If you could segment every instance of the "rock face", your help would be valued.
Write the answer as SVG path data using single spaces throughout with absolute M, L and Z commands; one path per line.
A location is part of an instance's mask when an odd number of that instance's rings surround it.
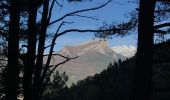
M 127 58 L 126 56 L 122 55 L 119 53 L 115 52 L 116 50 L 109 48 L 107 41 L 94 40 L 89 42 L 88 42 L 80 44 L 81 45 L 71 46 L 65 46 L 61 51 L 57 52 L 62 55 L 71 57 L 80 56 L 76 59 L 74 59 L 64 64 L 57 69 L 58 70 L 61 72 L 64 72 L 64 70 L 69 77 L 69 80 L 68 85 L 72 85 L 70 84 L 75 83 L 79 80 L 81 80 L 87 77 L 88 76 L 95 75 L 93 74 L 99 73 L 103 70 L 107 68 L 110 62 L 114 62 L 119 60 L 119 59 L 123 60 Z M 53 56 L 52 61 L 51 59 L 51 64 L 55 65 L 65 59 L 62 58 L 57 56 Z M 130 57 L 129 54 L 128 57 Z

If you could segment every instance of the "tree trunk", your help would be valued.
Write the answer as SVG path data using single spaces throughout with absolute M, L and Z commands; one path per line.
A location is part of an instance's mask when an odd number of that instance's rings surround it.
M 138 45 L 136 59 L 135 76 L 134 84 L 133 99 L 131 100 L 151 100 L 152 90 L 152 69 L 153 51 L 153 37 L 154 31 L 153 27 L 154 21 L 154 13 L 155 5 L 156 1 L 154 0 L 140 0 L 139 17 L 138 35 Z
M 43 10 L 41 22 L 41 28 L 39 37 L 38 50 L 37 60 L 35 68 L 34 77 L 34 81 L 32 82 L 34 82 L 33 86 L 34 92 L 33 90 L 34 94 L 33 92 L 34 98 L 34 100 L 39 100 L 41 95 L 41 93 L 40 92 L 42 87 L 41 86 L 42 83 L 40 81 L 41 74 L 43 65 L 44 50 L 46 35 L 47 28 L 48 22 L 48 14 L 49 4 L 49 0 L 44 0 L 43 5 Z
M 26 59 L 26 63 L 24 71 L 23 82 L 23 88 L 24 100 L 33 100 L 33 96 L 32 85 L 33 70 L 35 66 L 35 59 L 36 43 L 36 38 L 37 34 L 35 33 L 37 33 L 36 28 L 36 23 L 37 11 L 37 7 L 34 1 L 36 0 L 30 0 L 29 3 L 29 12 L 28 27 L 28 45 Z
M 20 13 L 18 3 L 17 1 L 19 0 L 11 0 L 10 3 L 11 4 L 10 7 L 10 17 L 9 32 L 8 49 L 8 57 L 7 74 L 7 87 L 6 100 L 16 100 L 17 98 L 18 83 L 19 71 L 18 65 L 19 49 L 19 32 L 20 28 L 19 27 L 20 17 Z

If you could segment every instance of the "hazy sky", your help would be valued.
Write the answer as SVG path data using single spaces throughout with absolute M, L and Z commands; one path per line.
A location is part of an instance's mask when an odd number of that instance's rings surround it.
M 127 21 L 129 19 L 126 17 L 128 14 L 128 13 L 136 8 L 136 4 L 130 3 L 128 3 L 128 0 L 113 0 L 113 2 L 112 2 L 103 8 L 100 9 L 95 11 L 91 11 L 84 13 L 80 13 L 79 15 L 94 17 L 100 20 L 96 20 L 79 17 L 73 16 L 75 17 L 68 17 L 63 21 L 74 22 L 73 24 L 68 24 L 63 26 L 61 30 L 61 31 L 64 30 L 72 28 L 83 29 L 96 29 L 101 26 L 103 22 L 112 23 L 119 23 L 123 21 Z M 63 5 L 63 7 L 55 7 L 55 10 L 54 8 L 53 13 L 52 20 L 56 19 L 67 13 L 77 10 L 88 8 L 90 8 L 98 6 L 106 2 L 108 0 L 92 0 L 92 2 L 74 3 L 76 2 L 70 3 L 69 4 L 66 0 L 62 0 L 65 2 L 61 2 Z M 56 46 L 55 50 L 60 50 L 63 46 L 68 45 L 75 45 L 86 41 L 91 40 L 96 37 L 94 37 L 93 33 L 69 33 L 67 34 L 62 36 L 55 42 L 57 43 Z M 127 36 L 123 38 L 119 37 L 113 37 L 113 39 L 112 40 L 108 40 L 110 45 L 110 46 L 125 45 L 136 45 L 136 35 L 130 35 L 132 36 Z M 55 31 L 58 26 L 58 24 L 55 24 L 47 31 L 51 32 L 55 32 Z

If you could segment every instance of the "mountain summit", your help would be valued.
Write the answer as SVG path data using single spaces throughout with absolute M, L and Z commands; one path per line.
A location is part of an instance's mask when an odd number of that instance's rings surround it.
M 74 46 L 65 46 L 60 52 L 60 54 L 72 56 L 77 56 L 90 55 L 95 53 L 99 53 L 104 55 L 113 54 L 113 55 L 115 54 L 113 50 L 112 50 L 108 47 L 108 43 L 107 41 L 99 40 L 94 40 L 92 41 L 87 42 Z
M 87 42 L 77 45 L 73 46 L 66 46 L 60 51 L 56 53 L 58 53 L 65 56 L 73 57 L 80 56 L 76 59 L 74 59 L 64 64 L 57 69 L 58 70 L 62 72 L 64 72 L 64 70 L 69 77 L 69 85 L 73 84 L 71 83 L 75 83 L 79 80 L 81 80 L 87 77 L 88 76 L 95 75 L 93 74 L 99 73 L 108 67 L 109 63 L 112 62 L 118 61 L 119 59 L 123 60 L 127 58 L 127 57 L 121 54 L 116 52 L 109 47 L 107 41 L 98 40 L 95 40 Z M 51 62 L 51 64 L 55 65 L 56 64 L 63 60 L 62 58 L 57 56 L 53 56 L 53 58 Z

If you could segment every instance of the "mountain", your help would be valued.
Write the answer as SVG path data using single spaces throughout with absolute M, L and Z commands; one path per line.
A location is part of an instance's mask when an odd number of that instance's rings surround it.
M 124 60 L 127 58 L 127 57 L 119 53 L 117 53 L 116 48 L 112 49 L 109 47 L 107 41 L 95 40 L 87 42 L 78 45 L 72 46 L 66 46 L 60 51 L 56 53 L 58 53 L 65 56 L 73 57 L 80 56 L 76 59 L 74 59 L 64 64 L 57 69 L 58 70 L 61 72 L 66 72 L 66 73 L 69 77 L 69 85 L 73 84 L 71 83 L 75 83 L 79 80 L 85 79 L 88 76 L 92 76 L 97 73 L 99 73 L 108 67 L 109 63 L 112 62 L 118 61 L 119 59 Z M 58 63 L 65 59 L 62 58 L 57 56 L 53 56 L 51 63 L 53 65 Z M 130 51 L 129 49 L 128 53 Z M 130 55 L 127 56 L 130 57 Z M 124 51 L 125 53 L 125 48 Z M 120 50 L 120 47 L 119 48 Z
M 120 46 L 117 46 L 110 48 L 117 53 L 118 53 L 128 58 L 129 58 L 135 55 L 136 51 L 136 47 L 135 47 L 131 45 L 129 46 L 124 45 Z
M 80 81 L 75 85 L 71 86 L 70 88 L 65 90 L 62 94 L 62 91 L 60 97 L 63 100 L 114 100 L 130 100 L 129 97 L 131 97 L 132 90 L 134 86 L 134 79 L 135 57 L 132 57 L 122 62 L 120 61 L 118 62 L 113 64 L 109 64 L 109 67 L 98 74 L 93 75 L 95 76 L 85 78 L 85 79 Z M 170 41 L 168 42 L 160 43 L 155 45 L 154 48 L 153 65 L 152 88 L 153 90 L 151 98 L 153 100 L 170 100 L 170 81 L 169 76 L 170 78 L 170 54 L 169 56 L 170 48 Z M 58 94 L 57 93 L 56 98 L 54 94 L 54 99 L 59 98 Z M 51 98 L 51 93 L 50 96 Z

